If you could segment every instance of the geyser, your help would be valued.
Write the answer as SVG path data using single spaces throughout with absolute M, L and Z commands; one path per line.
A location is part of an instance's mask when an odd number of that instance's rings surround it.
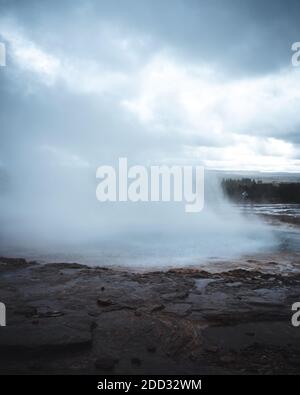
M 99 203 L 95 197 L 96 182 L 93 169 L 85 168 L 75 171 L 70 168 L 53 167 L 44 163 L 34 168 L 33 163 L 38 164 L 38 158 L 34 157 L 32 162 L 27 162 L 8 175 L 15 180 L 14 187 L 1 196 L 1 253 L 12 256 L 16 255 L 49 261 L 62 260 L 84 262 L 93 265 L 159 266 L 164 266 L 198 264 L 211 257 L 224 258 L 249 253 L 255 253 L 273 247 L 276 243 L 271 228 L 257 219 L 245 217 L 239 212 L 224 198 L 217 179 L 212 172 L 206 172 L 205 181 L 205 207 L 201 212 L 192 214 L 184 212 L 184 202 L 120 202 L 116 203 L 108 202 Z M 30 169 L 31 177 L 29 184 L 18 182 Z

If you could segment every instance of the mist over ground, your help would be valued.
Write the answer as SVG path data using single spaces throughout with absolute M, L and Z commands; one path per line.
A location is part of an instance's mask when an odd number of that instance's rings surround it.
M 185 213 L 185 202 L 100 202 L 96 200 L 95 189 L 98 182 L 90 169 L 76 171 L 70 169 L 63 172 L 58 168 L 49 168 L 35 160 L 37 167 L 32 169 L 29 165 L 30 183 L 22 185 L 22 177 L 19 173 L 14 179 L 20 178 L 15 188 L 11 186 L 1 197 L 1 222 L 3 231 L 1 235 L 1 251 L 6 254 L 20 253 L 19 255 L 33 258 L 71 261 L 78 260 L 91 264 L 100 263 L 139 266 L 147 265 L 194 264 L 206 258 L 229 257 L 247 253 L 257 252 L 276 246 L 276 240 L 271 229 L 256 218 L 246 217 L 227 201 L 214 174 L 206 173 L 204 210 L 198 213 Z M 26 167 L 24 163 L 22 174 Z

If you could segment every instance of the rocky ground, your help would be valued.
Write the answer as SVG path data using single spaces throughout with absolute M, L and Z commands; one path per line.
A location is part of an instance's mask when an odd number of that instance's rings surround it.
M 239 262 L 220 262 L 207 266 L 208 270 L 197 268 L 175 269 L 152 272 L 135 272 L 101 267 L 93 268 L 78 264 L 58 263 L 43 265 L 21 259 L 0 258 L 0 301 L 7 305 L 7 327 L 0 327 L 0 373 L 15 373 L 38 374 L 46 373 L 91 374 L 221 374 L 270 374 L 285 373 L 296 374 L 300 372 L 300 329 L 291 325 L 291 305 L 300 300 L 300 255 L 278 254 L 272 257 L 245 258 Z

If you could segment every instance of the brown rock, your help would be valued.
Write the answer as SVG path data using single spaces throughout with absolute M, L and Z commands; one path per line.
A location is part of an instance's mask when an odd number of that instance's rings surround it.
M 98 306 L 103 307 L 111 306 L 114 303 L 109 299 L 98 299 L 97 302 Z

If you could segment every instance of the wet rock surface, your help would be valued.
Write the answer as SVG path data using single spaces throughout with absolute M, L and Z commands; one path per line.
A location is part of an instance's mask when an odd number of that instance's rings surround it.
M 109 268 L 92 268 L 78 264 L 59 263 L 43 265 L 19 259 L 0 258 L 0 301 L 6 303 L 7 315 L 7 327 L 0 327 L 0 373 L 10 373 L 41 374 L 45 373 L 122 374 L 174 374 L 285 373 L 298 374 L 300 367 L 300 329 L 291 325 L 291 305 L 300 300 L 300 258 L 296 255 L 288 257 L 274 257 L 264 260 L 245 258 L 238 269 L 225 264 L 216 266 L 209 271 L 197 268 L 175 269 L 152 272 L 135 272 Z M 284 259 L 288 270 L 282 270 Z

